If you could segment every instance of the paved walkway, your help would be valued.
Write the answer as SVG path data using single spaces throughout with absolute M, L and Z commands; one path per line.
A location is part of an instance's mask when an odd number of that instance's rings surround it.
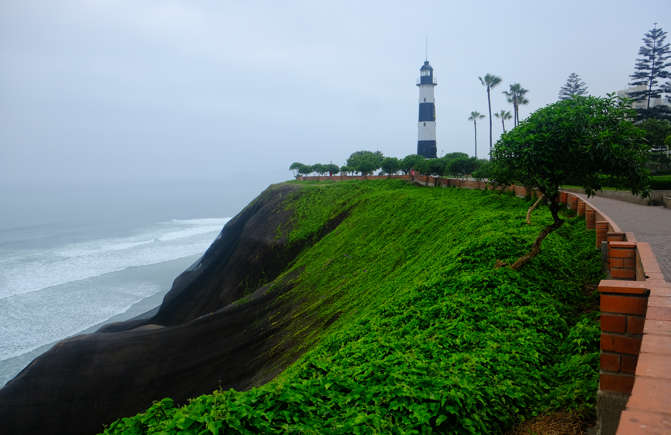
M 580 195 L 606 214 L 625 232 L 633 232 L 637 241 L 650 243 L 666 281 L 671 282 L 671 210 L 660 206 L 645 206 L 602 197 L 592 197 L 588 198 L 584 195 Z

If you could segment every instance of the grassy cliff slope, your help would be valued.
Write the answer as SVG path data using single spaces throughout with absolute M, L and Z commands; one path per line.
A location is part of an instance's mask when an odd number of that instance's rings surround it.
M 180 408 L 169 397 L 157 402 L 144 413 L 115 421 L 105 433 L 195 433 L 261 432 L 352 433 L 503 432 L 521 420 L 552 410 L 572 410 L 588 416 L 593 410 L 598 378 L 598 328 L 593 287 L 600 277 L 600 264 L 592 233 L 585 230 L 582 218 L 572 218 L 544 242 L 542 253 L 520 272 L 494 267 L 497 260 L 511 261 L 527 250 L 540 228 L 552 220 L 547 210 L 537 210 L 530 227 L 523 221 L 529 202 L 505 194 L 455 189 L 421 188 L 392 179 L 388 181 L 304 183 L 281 204 L 294 217 L 276 229 L 277 235 L 307 246 L 267 287 L 271 293 L 275 282 L 283 287 L 281 298 L 294 308 L 263 320 L 290 325 L 279 348 L 296 347 L 305 353 L 271 382 L 245 391 L 221 390 L 195 398 Z M 314 243 L 307 240 L 336 216 L 342 217 L 334 229 Z M 245 295 L 233 304 L 249 304 Z

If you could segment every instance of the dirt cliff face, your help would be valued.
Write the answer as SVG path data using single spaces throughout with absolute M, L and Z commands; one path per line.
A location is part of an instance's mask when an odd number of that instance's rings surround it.
M 306 242 L 289 244 L 287 234 L 293 213 L 283 205 L 289 195 L 300 194 L 300 186 L 287 184 L 270 187 L 227 224 L 219 236 L 198 262 L 177 278 L 156 315 L 148 319 L 111 324 L 97 332 L 64 340 L 36 359 L 0 391 L 0 426 L 3 433 L 96 433 L 116 418 L 135 414 L 149 406 L 155 400 L 169 396 L 179 401 L 220 388 L 245 389 L 267 382 L 297 358 L 301 352 L 286 337 L 289 320 L 295 307 L 290 298 L 281 298 L 300 277 L 300 270 L 279 277 L 304 246 Z M 317 231 L 312 240 L 317 240 L 333 228 L 345 216 L 339 216 Z M 324 325 L 307 325 L 316 328 Z

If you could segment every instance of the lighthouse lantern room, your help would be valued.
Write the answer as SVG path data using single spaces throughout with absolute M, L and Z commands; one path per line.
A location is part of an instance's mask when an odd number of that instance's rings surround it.
M 419 112 L 417 154 L 427 158 L 437 158 L 436 135 L 436 123 L 435 108 L 434 87 L 438 85 L 434 77 L 433 69 L 428 60 L 426 60 L 420 69 L 420 77 L 417 84 L 419 88 Z

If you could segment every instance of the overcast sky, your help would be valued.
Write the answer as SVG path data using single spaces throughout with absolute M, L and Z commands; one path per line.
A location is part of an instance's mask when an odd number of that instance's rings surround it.
M 44 186 L 180 182 L 218 184 L 222 191 L 236 189 L 249 199 L 266 184 L 289 178 L 288 166 L 293 161 L 343 164 L 349 153 L 361 149 L 380 150 L 386 155 L 401 157 L 417 151 L 417 76 L 424 57 L 424 37 L 429 39 L 428 55 L 439 83 L 436 89 L 438 154 L 457 151 L 473 154 L 473 129 L 466 116 L 473 110 L 487 113 L 486 94 L 477 77 L 489 72 L 503 77 L 503 83 L 493 91 L 493 110 L 512 109 L 500 92 L 516 81 L 529 90 L 529 105 L 521 109 L 522 116 L 556 100 L 558 90 L 571 72 L 579 73 L 595 96 L 626 87 L 643 34 L 657 21 L 665 30 L 671 29 L 671 0 L 622 1 L 491 1 L 395 2 L 255 1 L 31 0 L 1 0 L 0 11 L 0 184 Z M 479 149 L 484 151 L 488 133 L 484 119 L 479 134 Z M 249 184 L 232 181 L 237 176 L 246 176 Z M 500 124 L 495 121 L 494 136 L 500 135 Z

